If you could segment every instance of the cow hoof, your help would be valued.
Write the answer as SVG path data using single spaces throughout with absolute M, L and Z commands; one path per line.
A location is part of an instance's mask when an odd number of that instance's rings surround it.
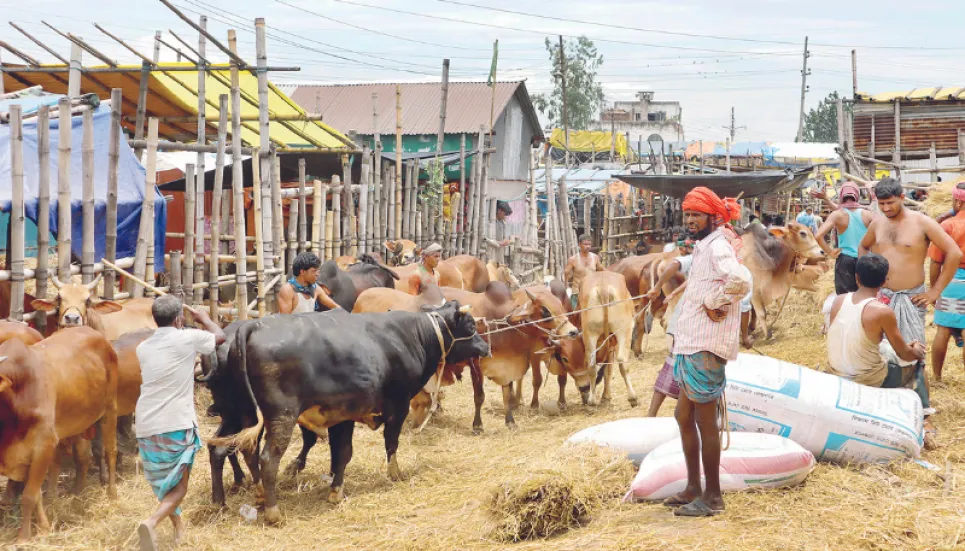
M 628 399 L 631 408 L 635 408 L 639 405 L 639 401 L 637 397 L 632 397 Z
M 265 519 L 268 524 L 274 525 L 278 524 L 282 522 L 282 516 L 280 510 L 277 506 L 266 508 L 265 513 Z
M 472 431 L 472 435 L 477 436 L 483 434 L 484 430 L 482 426 L 478 426 L 473 426 Z
M 293 461 L 287 465 L 284 471 L 284 474 L 289 477 L 295 477 L 304 467 L 304 465 L 299 465 L 298 460 Z
M 388 474 L 389 478 L 393 481 L 400 481 L 403 479 L 401 471 L 397 465 L 389 465 Z
M 534 401 L 530 403 L 530 408 L 534 410 L 539 410 L 540 406 L 539 402 L 538 401 Z
M 118 496 L 116 488 L 110 487 L 112 488 L 108 488 L 107 492 L 108 498 L 112 500 L 117 500 Z
M 338 487 L 336 488 L 332 488 L 330 493 L 328 497 L 328 502 L 332 504 L 337 504 L 341 503 L 344 499 L 344 491 L 343 487 Z
M 561 412 L 567 410 L 568 406 L 566 402 L 558 402 L 558 407 Z
M 611 399 L 610 397 L 604 397 L 600 399 L 599 404 L 601 406 L 606 406 L 610 405 Z
M 515 422 L 507 422 L 507 429 L 512 432 L 516 432 L 518 429 L 518 427 Z
M 238 493 L 243 489 L 244 485 L 243 483 L 234 483 L 229 487 L 228 492 L 227 490 L 228 495 L 234 495 Z

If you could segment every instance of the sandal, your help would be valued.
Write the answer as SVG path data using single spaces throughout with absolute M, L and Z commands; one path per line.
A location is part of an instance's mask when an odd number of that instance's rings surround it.
M 711 517 L 722 513 L 724 509 L 714 509 L 707 505 L 700 497 L 689 503 L 674 510 L 674 515 L 684 517 Z
M 688 498 L 684 497 L 683 492 L 681 492 L 673 496 L 662 501 L 662 505 L 669 507 L 680 507 L 689 504 L 693 499 Z

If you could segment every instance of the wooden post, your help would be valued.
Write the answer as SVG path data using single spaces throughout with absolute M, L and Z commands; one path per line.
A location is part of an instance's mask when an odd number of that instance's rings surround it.
M 385 203 L 383 199 L 382 168 L 382 144 L 376 127 L 375 142 L 374 163 L 372 171 L 372 175 L 374 179 L 374 188 L 373 197 L 374 201 L 373 210 L 374 214 L 373 219 L 373 236 L 374 241 L 371 246 L 372 250 L 377 251 L 380 244 L 385 240 L 385 235 L 384 230 L 388 221 L 385 211 Z
M 538 246 L 538 209 L 536 187 L 536 179 L 535 172 L 538 165 L 538 159 L 531 149 L 529 150 L 530 172 L 529 207 L 528 225 L 527 232 L 528 236 L 527 245 L 534 248 Z
M 243 167 L 241 156 L 241 119 L 240 76 L 238 63 L 232 59 L 230 73 L 231 113 L 232 173 L 233 207 L 236 265 L 236 288 L 235 307 L 238 312 L 238 320 L 248 320 L 247 265 L 247 248 L 245 226 Z M 233 53 L 237 51 L 236 32 L 231 28 L 228 32 L 229 47 Z M 258 162 L 258 158 L 253 156 L 252 165 Z
M 256 278 L 257 298 L 256 298 L 259 317 L 263 317 L 266 311 L 265 296 L 266 289 L 265 284 L 265 260 L 264 249 L 267 244 L 264 238 L 264 223 L 263 212 L 264 204 L 262 200 L 263 189 L 261 183 L 261 163 L 252 162 L 252 180 L 253 211 L 255 239 Z M 259 155 L 252 155 L 253 161 L 260 159 Z
M 850 147 L 847 142 L 846 129 L 844 118 L 843 100 L 839 98 L 836 104 L 837 122 L 838 142 L 841 148 L 846 152 L 850 149 Z M 842 154 L 839 161 L 839 170 L 842 175 L 846 172 L 851 172 L 846 157 Z
M 338 175 L 332 175 L 332 182 L 333 192 L 332 203 L 333 207 L 332 218 L 332 242 L 333 246 L 330 258 L 334 258 L 343 255 L 343 246 L 341 228 L 341 195 L 342 191 L 341 180 Z
M 397 198 L 397 188 L 399 184 L 396 179 L 396 172 L 394 167 L 387 167 L 385 174 L 385 189 L 386 217 L 387 225 L 384 232 L 383 242 L 386 239 L 395 239 L 398 234 L 396 231 L 396 224 L 398 219 L 396 210 Z M 381 248 L 381 240 L 380 242 L 380 250 Z
M 476 177 L 474 182 L 475 194 L 475 207 L 473 227 L 473 239 L 472 254 L 478 257 L 482 251 L 480 247 L 484 247 L 484 242 L 481 238 L 486 236 L 486 228 L 484 221 L 486 217 L 483 212 L 485 205 L 485 190 L 483 184 L 483 173 L 485 162 L 484 152 L 485 150 L 485 126 L 480 124 L 480 129 L 477 136 L 477 153 L 474 163 L 476 167 L 475 173 Z
M 139 84 L 138 101 L 136 111 L 136 115 L 135 130 L 134 134 L 135 140 L 139 140 L 143 139 L 144 131 L 144 122 L 146 115 L 146 109 L 147 97 L 151 67 L 150 63 L 143 61 L 142 64 Z M 135 148 L 135 153 L 139 160 L 142 160 L 143 150 L 139 148 Z M 139 292 L 143 293 L 143 289 Z
M 416 212 L 414 217 L 414 221 L 415 227 L 414 236 L 413 240 L 417 243 L 419 247 L 424 248 L 426 247 L 422 240 L 423 239 L 422 216 L 422 212 Z
M 122 103 L 122 89 L 114 88 L 111 92 L 111 127 L 109 136 L 106 211 L 105 254 L 105 258 L 112 263 L 116 262 L 118 184 L 118 173 L 120 141 L 122 137 L 121 121 Z M 49 216 L 46 212 L 42 214 L 38 212 L 38 216 L 46 222 L 44 226 L 38 225 L 38 235 L 42 240 L 43 248 L 38 253 L 38 296 L 44 296 L 40 291 L 40 254 L 44 255 L 44 271 L 43 275 L 44 291 L 46 287 L 46 246 L 49 229 Z M 113 269 L 105 266 L 103 271 L 104 275 L 104 297 L 108 300 L 113 300 L 115 291 L 115 280 L 116 274 Z M 42 177 L 41 188 L 49 193 L 48 182 L 44 182 Z M 45 162 L 42 158 L 41 163 L 41 171 L 45 170 L 44 166 Z M 46 133 L 47 124 L 44 120 L 42 125 Z M 45 148 L 49 149 L 49 144 L 45 144 Z
M 957 142 L 958 146 L 958 150 L 959 166 L 965 166 L 965 130 L 960 129 L 958 132 L 958 138 Z
M 572 234 L 572 226 L 569 209 L 568 194 L 565 175 L 560 179 L 559 188 L 559 194 L 558 199 L 562 222 L 561 227 L 563 230 L 563 241 L 565 249 L 563 256 L 567 258 L 574 252 L 575 247 L 574 238 Z
M 255 40 L 257 76 L 260 157 L 254 158 L 252 162 L 258 162 L 261 176 L 262 192 L 262 231 L 264 242 L 262 253 L 267 263 L 272 264 L 273 256 L 282 254 L 278 246 L 281 240 L 273 234 L 279 230 L 275 216 L 281 216 L 280 205 L 276 208 L 273 203 L 280 202 L 280 195 L 276 198 L 274 188 L 280 181 L 280 173 L 274 170 L 269 118 L 269 92 L 266 45 L 266 30 L 264 18 L 255 18 Z M 231 50 L 237 54 L 237 49 Z M 232 140 L 237 139 L 233 135 Z
M 584 225 L 583 233 L 591 237 L 591 226 L 593 202 L 594 195 L 589 194 L 583 197 L 583 227 Z
M 402 219 L 400 239 L 410 239 L 412 234 L 410 225 L 411 213 L 411 200 L 410 196 L 411 186 L 411 160 L 405 164 L 405 177 L 402 183 L 403 190 L 402 215 Z
M 86 284 L 94 281 L 94 234 L 95 230 L 94 207 L 94 146 L 93 113 L 90 109 L 85 109 L 82 118 L 82 258 L 81 270 L 82 283 Z
M 135 277 L 145 281 L 152 282 L 154 276 L 153 269 L 154 223 L 154 204 L 156 180 L 158 129 L 158 119 L 151 117 L 148 122 L 148 132 L 146 162 L 146 177 L 139 229 L 137 251 L 135 259 Z M 145 293 L 144 287 L 136 284 L 131 291 L 133 299 L 143 297 Z
M 284 238 L 283 209 L 281 191 L 281 179 L 280 160 L 277 155 L 277 151 L 273 149 L 271 153 L 270 193 L 271 203 L 271 249 L 265 248 L 266 265 L 272 265 L 276 270 L 280 270 L 284 264 L 284 260 L 281 244 Z M 276 289 L 280 287 L 281 283 L 276 281 L 276 285 L 266 290 L 267 295 L 265 296 L 266 306 L 269 310 L 275 310 L 274 295 Z M 263 224 L 263 232 L 266 236 L 269 228 Z M 263 192 L 268 191 L 262 183 Z M 263 219 L 266 217 L 263 212 Z
M 301 157 L 298 161 L 299 181 L 299 189 L 298 201 L 299 205 L 298 234 L 298 240 L 297 249 L 299 253 L 304 252 L 308 249 L 307 236 L 307 208 L 306 185 L 306 176 L 305 159 Z
M 326 261 L 331 255 L 330 225 L 327 225 L 329 221 L 328 216 L 327 198 L 328 192 L 328 185 L 323 183 L 320 187 L 320 220 L 319 224 L 320 230 L 320 235 L 319 256 L 321 261 Z
M 195 285 L 202 282 L 204 278 L 204 246 L 206 230 L 204 209 L 205 201 L 205 180 L 203 172 L 197 178 L 195 189 L 195 216 L 193 223 L 195 227 L 195 240 L 193 249 L 195 257 L 193 261 L 194 271 L 191 290 L 193 295 L 188 297 L 194 305 L 200 307 L 203 303 L 203 287 Z
M 11 190 L 10 240 L 7 251 L 10 258 L 11 275 L 10 302 L 9 318 L 16 321 L 22 321 L 24 306 L 24 170 L 22 116 L 22 105 L 10 105 L 9 110 L 9 121 L 11 136 L 10 147 L 12 192 Z M 61 119 L 61 125 L 65 120 L 69 122 L 69 118 Z
M 360 256 L 368 251 L 368 246 L 367 235 L 368 229 L 367 220 L 369 204 L 368 200 L 371 169 L 371 155 L 368 144 L 364 144 L 361 159 L 361 167 L 359 197 L 358 208 L 358 251 L 357 256 Z
M 934 141 L 930 144 L 929 155 L 929 164 L 931 169 L 930 176 L 930 182 L 937 182 L 939 173 L 938 169 L 937 154 L 936 145 Z M 873 174 L 872 177 L 873 180 Z
M 41 298 L 46 298 L 48 279 L 50 220 L 50 180 L 49 107 L 45 105 L 41 105 L 38 111 L 37 132 L 39 171 L 38 210 L 37 214 L 38 244 L 37 269 L 35 273 L 36 283 L 36 297 Z M 47 315 L 39 311 L 34 321 L 40 334 L 45 334 Z M 114 212 L 116 228 L 116 169 L 114 173 L 115 193 L 115 208 Z M 110 216 L 110 207 L 108 207 L 108 216 Z M 116 157 L 113 164 L 116 168 Z M 118 100 L 118 112 L 120 107 Z M 110 205 L 110 197 L 107 204 Z M 111 162 L 109 158 L 109 167 Z
M 58 229 L 57 233 L 58 251 L 58 279 L 66 284 L 70 279 L 70 273 L 72 234 L 70 171 L 72 133 L 71 129 L 70 104 L 68 99 L 62 98 L 58 103 L 58 110 L 61 117 L 58 121 L 59 133 L 58 154 Z
M 181 251 L 172 251 L 170 254 L 170 293 L 182 300 L 184 299 L 182 276 L 183 269 L 182 262 L 182 255 Z
M 403 237 L 402 221 L 403 217 L 403 205 L 401 185 L 403 180 L 402 173 L 402 110 L 401 89 L 401 85 L 396 85 L 396 132 L 395 155 L 396 159 L 395 180 L 396 184 L 395 197 L 395 221 L 393 239 L 398 239 Z
M 183 197 L 184 211 L 184 241 L 182 265 L 182 274 L 181 278 L 188 291 L 185 298 L 187 303 L 193 306 L 193 295 L 192 291 L 194 280 L 195 246 L 195 231 L 196 193 L 195 164 L 187 164 L 185 174 L 185 188 Z
M 312 217 L 311 251 L 321 259 L 323 256 L 322 250 L 323 234 L 322 211 L 324 207 L 324 197 L 322 194 L 322 186 L 321 181 L 317 179 L 313 181 L 313 194 Z
M 552 158 L 547 147 L 544 163 L 546 170 L 546 182 L 545 189 L 547 200 L 546 231 L 545 232 L 547 241 L 550 245 L 549 249 L 551 258 L 549 266 L 553 275 L 559 276 L 557 265 L 559 263 L 558 252 L 557 230 L 558 226 L 556 202 L 554 184 L 552 180 Z
M 75 42 L 71 42 L 70 60 L 68 76 L 68 90 L 67 94 L 69 98 L 80 97 L 83 59 L 82 61 L 83 52 L 82 48 Z
M 216 158 L 216 170 L 212 195 L 211 237 L 210 244 L 209 269 L 209 312 L 212 320 L 218 319 L 218 313 L 220 288 L 218 284 L 220 273 L 220 263 L 218 259 L 220 255 L 221 243 L 222 208 L 227 206 L 228 202 L 223 200 L 223 174 L 227 134 L 228 98 L 227 94 L 220 94 L 219 99 L 219 109 L 218 142 Z
M 603 207 L 603 219 L 601 222 L 601 233 L 602 257 L 605 263 L 609 263 L 608 254 L 610 250 L 610 240 L 609 236 L 610 232 L 609 225 L 610 214 L 612 206 L 609 194 L 608 194 L 604 188 Z
M 299 203 L 295 201 L 290 202 L 288 232 L 288 245 L 287 266 L 286 273 L 292 275 L 292 269 L 294 260 L 297 253 L 297 223 L 299 216 Z
M 895 145 L 892 161 L 894 165 L 900 165 L 901 161 L 901 132 L 900 121 L 901 115 L 900 100 L 895 100 L 894 109 L 894 123 Z M 900 170 L 896 168 L 896 177 L 900 177 Z

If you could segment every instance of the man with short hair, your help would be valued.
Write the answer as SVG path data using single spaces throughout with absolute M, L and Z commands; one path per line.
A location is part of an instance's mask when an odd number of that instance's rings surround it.
M 955 266 L 956 270 L 952 280 L 943 291 L 935 309 L 934 322 L 938 329 L 932 347 L 932 363 L 933 375 L 936 381 L 942 381 L 942 369 L 946 357 L 949 338 L 958 334 L 965 328 L 965 261 L 961 261 Z M 941 227 L 957 244 L 965 259 L 965 182 L 961 182 L 952 192 L 954 216 L 941 222 Z M 930 285 L 934 287 L 939 276 L 944 271 L 949 258 L 932 243 L 927 251 L 931 260 L 930 271 Z
M 590 272 L 597 271 L 603 271 L 603 267 L 600 259 L 595 253 L 590 252 L 591 240 L 586 234 L 579 236 L 578 240 L 579 246 L 579 251 L 568 259 L 567 263 L 564 269 L 564 280 L 571 289 L 570 301 L 574 310 L 578 308 L 578 299 L 581 283 Z
M 856 266 L 858 291 L 837 296 L 831 308 L 831 321 L 827 336 L 830 373 L 867 386 L 883 388 L 912 387 L 922 400 L 923 408 L 931 408 L 924 373 L 925 344 L 921 341 L 907 342 L 899 330 L 895 312 L 875 299 L 889 274 L 889 262 L 883 257 L 876 254 L 867 254 L 858 259 Z M 926 437 L 931 440 L 931 425 L 926 417 Z
M 675 413 L 680 430 L 688 477 L 686 490 L 664 501 L 665 505 L 676 507 L 674 514 L 678 516 L 711 516 L 723 511 L 724 505 L 721 493 L 719 472 L 721 448 L 718 427 L 718 404 L 725 385 L 724 367 L 727 361 L 736 359 L 739 346 L 740 319 L 738 302 L 748 292 L 749 283 L 721 226 L 731 218 L 727 206 L 714 192 L 704 187 L 696 187 L 686 195 L 682 206 L 686 223 L 692 238 L 696 239 L 689 281 L 678 306 L 680 310 L 677 330 L 674 336 L 674 379 L 681 390 Z M 706 484 L 705 490 L 701 490 L 701 463 Z
M 818 229 L 813 211 L 813 207 L 807 206 L 804 211 L 799 214 L 796 219 L 797 223 L 801 224 L 811 229 L 812 233 L 816 233 Z
M 156 526 L 166 518 L 170 518 L 175 530 L 175 546 L 183 538 L 185 528 L 181 518 L 180 505 L 186 494 L 189 477 L 197 451 L 201 448 L 194 402 L 194 371 L 197 354 L 211 354 L 226 339 L 223 331 L 205 313 L 182 304 L 181 300 L 172 295 L 164 295 L 153 301 L 152 314 L 158 329 L 136 348 L 142 379 L 140 394 L 136 406 L 136 434 L 140 456 L 145 475 L 160 503 L 155 512 L 138 526 L 140 551 L 157 551 Z M 205 331 L 184 327 L 184 311 L 189 312 Z
M 437 243 L 433 243 L 422 252 L 417 271 L 408 277 L 408 283 L 409 293 L 413 295 L 418 295 L 423 287 L 430 284 L 439 285 L 440 279 L 440 275 L 436 269 L 441 261 L 442 246 Z
M 835 258 L 835 293 L 839 295 L 856 291 L 855 268 L 858 258 L 859 245 L 875 216 L 872 212 L 862 207 L 858 202 L 860 195 L 859 187 L 852 182 L 846 182 L 841 187 L 839 194 L 841 201 L 837 209 L 833 211 L 815 233 L 815 239 L 829 257 Z M 832 250 L 824 238 L 833 229 L 838 233 L 838 249 Z
M 340 308 L 334 301 L 328 293 L 328 289 L 317 283 L 318 270 L 321 264 L 319 258 L 314 253 L 304 252 L 297 255 L 293 261 L 292 268 L 293 277 L 288 280 L 280 289 L 277 296 L 278 311 L 282 314 L 313 312 L 319 304 L 329 310 Z
M 507 257 L 507 248 L 515 237 L 507 233 L 505 218 L 513 212 L 509 204 L 504 201 L 497 200 L 496 205 L 496 219 L 494 222 L 494 240 L 497 244 L 491 246 L 493 253 L 491 260 L 501 264 L 508 264 Z

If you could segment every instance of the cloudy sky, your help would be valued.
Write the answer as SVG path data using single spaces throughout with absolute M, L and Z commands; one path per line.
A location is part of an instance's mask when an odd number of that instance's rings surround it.
M 806 35 L 810 41 L 808 108 L 832 91 L 852 93 L 851 49 L 857 49 L 858 90 L 872 93 L 942 85 L 965 85 L 965 46 L 959 26 L 965 19 L 965 1 L 935 0 L 921 4 L 894 1 L 770 0 L 679 0 L 672 2 L 621 0 L 574 1 L 488 0 L 170 0 L 190 17 L 209 16 L 209 30 L 219 38 L 236 27 L 242 55 L 254 60 L 253 18 L 260 16 L 268 20 L 269 64 L 302 67 L 299 73 L 272 73 L 273 83 L 317 82 L 321 83 L 439 81 L 442 58 L 450 58 L 452 80 L 486 80 L 494 40 L 500 40 L 499 79 L 526 80 L 531 93 L 548 92 L 552 86 L 544 38 L 586 36 L 595 42 L 605 61 L 599 76 L 609 101 L 632 98 L 637 90 L 655 90 L 657 99 L 681 101 L 686 139 L 723 139 L 734 106 L 738 125 L 737 140 L 789 141 L 795 137 L 799 109 L 803 44 Z M 75 33 L 119 62 L 136 62 L 135 56 L 92 27 L 95 21 L 150 57 L 155 29 L 163 31 L 165 41 L 176 45 L 169 29 L 195 44 L 198 35 L 157 0 L 34 0 L 28 3 L 0 0 L 6 16 L 67 57 L 69 43 L 41 23 L 42 19 L 62 31 Z M 49 63 L 53 59 L 9 26 L 3 25 L 0 38 Z M 173 60 L 177 54 L 164 48 L 161 59 Z

